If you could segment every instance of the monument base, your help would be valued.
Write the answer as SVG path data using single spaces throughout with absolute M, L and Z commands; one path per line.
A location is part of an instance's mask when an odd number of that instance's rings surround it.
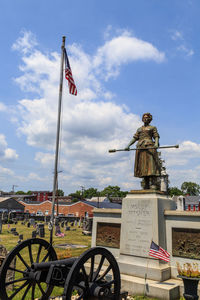
M 180 299 L 180 292 L 183 288 L 183 284 L 182 284 L 181 280 L 175 279 L 170 279 L 166 281 L 162 282 L 155 281 L 147 279 L 145 283 L 144 279 L 137 277 L 121 274 L 121 282 L 122 290 L 124 290 L 128 291 L 129 295 L 144 295 L 155 298 L 159 299 L 168 300 L 175 300 Z
M 122 219 L 121 230 L 120 249 L 120 253 L 118 261 L 121 273 L 138 277 L 154 280 L 161 282 L 171 278 L 171 269 L 169 264 L 159 259 L 149 256 L 149 251 L 152 240 L 158 245 L 167 250 L 166 247 L 166 235 L 164 215 L 164 210 L 171 210 L 175 209 L 175 204 L 173 200 L 160 192 L 151 190 L 132 191 L 123 199 L 122 206 Z
M 171 269 L 169 265 L 164 263 L 165 264 L 162 264 L 158 261 L 154 260 L 153 262 L 151 259 L 148 262 L 148 258 L 134 257 L 123 255 L 121 254 L 118 261 L 119 266 L 121 274 L 126 274 L 139 277 L 144 279 L 145 277 L 149 279 L 154 280 L 161 282 L 167 280 L 172 277 L 171 276 Z

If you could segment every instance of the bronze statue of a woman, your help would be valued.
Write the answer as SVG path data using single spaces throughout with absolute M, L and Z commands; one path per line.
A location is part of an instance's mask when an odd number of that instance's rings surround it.
M 150 123 L 152 120 L 152 115 L 149 113 L 144 113 L 142 119 L 144 123 L 143 127 L 138 128 L 137 131 L 130 142 L 124 150 L 129 150 L 129 147 L 137 141 L 138 141 L 136 149 L 137 148 L 135 156 L 135 160 L 134 175 L 136 177 L 143 178 L 142 185 L 143 189 L 157 189 L 157 179 L 161 174 L 161 164 L 158 156 L 157 149 L 159 146 L 159 135 L 155 126 L 151 126 Z M 152 148 L 154 149 L 147 149 Z

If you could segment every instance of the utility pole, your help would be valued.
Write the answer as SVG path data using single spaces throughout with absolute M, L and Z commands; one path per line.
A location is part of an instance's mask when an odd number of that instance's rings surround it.
M 85 188 L 84 186 L 80 186 L 81 188 L 81 198 L 83 201 L 83 195 Z
M 17 185 L 13 185 L 12 188 L 12 192 L 14 195 L 14 188 L 19 186 Z

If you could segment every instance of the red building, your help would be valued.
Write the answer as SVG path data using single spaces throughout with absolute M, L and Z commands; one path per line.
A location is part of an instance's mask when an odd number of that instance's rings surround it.
M 87 216 L 92 217 L 93 213 L 94 205 L 89 204 L 82 201 L 78 201 L 80 202 L 73 203 L 67 204 L 69 203 L 61 204 L 61 202 L 58 206 L 58 210 L 59 214 L 62 214 L 66 216 L 69 215 L 79 217 L 83 217 Z M 51 215 L 52 207 L 52 202 L 50 201 L 45 201 L 37 203 L 26 203 L 22 201 L 20 203 L 24 205 L 24 211 L 29 213 L 32 214 L 42 213 L 44 216 Z M 57 210 L 57 205 L 55 205 L 55 213 Z
M 48 191 L 32 191 L 32 195 L 35 196 L 36 200 L 36 201 L 41 202 L 49 200 L 49 197 L 52 197 L 52 192 Z

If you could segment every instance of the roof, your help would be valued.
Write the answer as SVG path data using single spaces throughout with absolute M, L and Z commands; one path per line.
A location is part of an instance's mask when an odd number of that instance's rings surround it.
M 2 202 L 9 199 L 14 199 L 11 197 L 0 197 L 0 202 Z
M 200 196 L 184 196 L 185 200 L 185 204 L 187 205 L 190 204 L 194 205 L 198 205 L 200 200 Z
M 91 202 L 89 201 L 94 202 L 100 202 L 109 201 L 109 199 L 105 196 L 101 197 L 93 197 L 90 199 L 85 200 L 87 201 Z
M 198 205 L 200 201 L 200 196 L 182 196 L 185 200 L 185 205 Z M 174 195 L 173 200 L 177 201 L 177 200 L 179 196 L 175 196 Z
M 96 202 L 88 201 L 82 201 L 85 203 L 93 206 L 97 208 L 114 208 L 112 209 L 116 208 L 114 209 L 118 208 L 120 209 L 122 207 L 121 204 L 108 202 L 98 202 L 100 203 Z
M 108 202 L 96 202 L 81 200 L 81 201 L 70 203 L 66 203 L 66 202 L 62 204 L 60 202 L 58 205 L 66 206 L 70 206 L 77 205 L 79 203 L 83 203 L 90 206 L 98 208 L 121 208 L 121 204 Z M 41 202 L 31 201 L 27 202 L 29 203 L 22 201 L 19 202 L 24 205 L 43 205 L 48 202 L 51 203 L 52 203 L 52 201 L 47 200 L 45 201 Z

